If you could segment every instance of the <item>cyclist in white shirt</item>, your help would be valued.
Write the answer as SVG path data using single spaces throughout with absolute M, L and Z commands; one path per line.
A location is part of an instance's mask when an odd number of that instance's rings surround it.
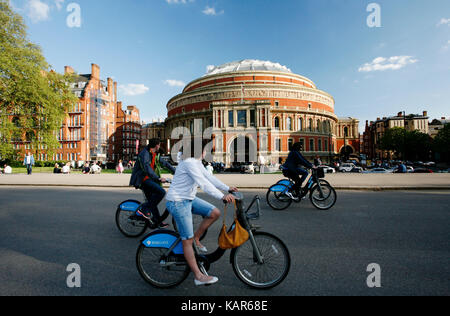
M 189 156 L 189 152 L 194 152 L 194 140 L 191 141 L 191 150 L 184 149 L 183 153 L 184 158 L 178 166 L 170 188 L 166 196 L 167 204 L 167 208 L 175 220 L 182 240 L 184 255 L 195 277 L 195 285 L 209 285 L 217 282 L 219 278 L 205 275 L 199 270 L 193 249 L 193 242 L 195 241 L 197 246 L 200 251 L 207 252 L 206 248 L 200 244 L 199 239 L 203 234 L 221 215 L 220 211 L 213 205 L 196 197 L 198 187 L 200 187 L 204 192 L 218 200 L 230 203 L 234 201 L 233 195 L 220 192 L 236 192 L 237 188 L 231 188 L 210 174 L 203 166 L 202 161 L 205 155 L 204 149 L 196 155 L 193 153 Z M 204 219 L 199 228 L 194 234 L 193 227 L 192 214 L 201 215 Z M 201 148 L 205 148 L 204 143 Z

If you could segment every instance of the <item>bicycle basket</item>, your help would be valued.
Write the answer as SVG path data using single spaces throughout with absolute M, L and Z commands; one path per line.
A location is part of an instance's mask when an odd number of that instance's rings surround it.
M 324 168 L 318 168 L 317 171 L 317 177 L 320 178 L 325 178 L 325 173 Z

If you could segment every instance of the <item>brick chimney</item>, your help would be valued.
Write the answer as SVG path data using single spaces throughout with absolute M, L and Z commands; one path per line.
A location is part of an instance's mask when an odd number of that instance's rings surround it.
M 427 111 L 423 111 L 423 116 L 426 117 L 428 116 L 428 112 Z
M 111 78 L 107 78 L 107 90 L 110 97 L 113 95 L 113 80 Z
M 114 82 L 114 95 L 113 93 L 114 97 L 114 99 L 117 103 L 117 82 Z
M 64 73 L 67 74 L 72 74 L 74 73 L 74 69 L 70 66 L 65 66 L 64 69 Z
M 100 68 L 99 66 L 95 64 L 91 64 L 91 76 L 94 78 L 99 80 L 100 78 Z

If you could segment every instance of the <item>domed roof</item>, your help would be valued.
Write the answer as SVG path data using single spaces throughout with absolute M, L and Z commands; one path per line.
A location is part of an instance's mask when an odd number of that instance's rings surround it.
M 276 72 L 293 73 L 290 69 L 278 63 L 274 63 L 269 61 L 265 61 L 249 59 L 237 61 L 224 64 L 220 66 L 209 66 L 206 76 L 232 72 L 245 71 L 272 71 Z

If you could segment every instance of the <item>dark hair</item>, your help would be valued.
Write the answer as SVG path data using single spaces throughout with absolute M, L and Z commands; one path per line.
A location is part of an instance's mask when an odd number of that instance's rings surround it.
M 299 151 L 303 150 L 303 144 L 299 142 L 298 142 L 292 145 L 292 151 Z
M 148 150 L 154 148 L 161 143 L 160 139 L 156 138 L 152 139 L 151 140 L 150 138 L 149 143 L 147 147 Z

